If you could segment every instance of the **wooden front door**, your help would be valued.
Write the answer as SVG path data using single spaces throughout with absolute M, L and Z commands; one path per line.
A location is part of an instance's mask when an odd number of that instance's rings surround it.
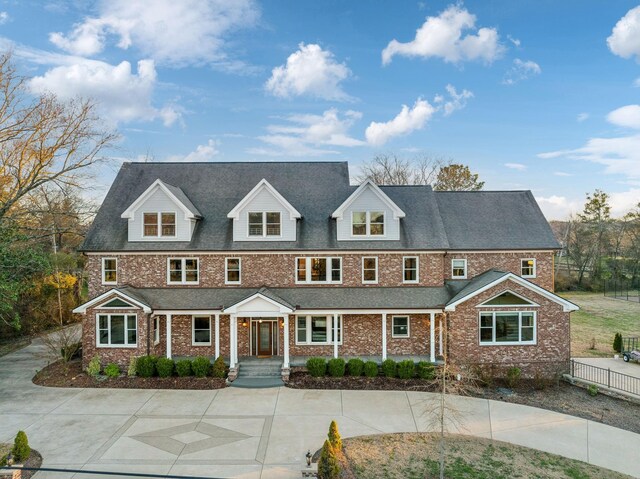
M 264 321 L 258 323 L 257 328 L 257 354 L 260 356 L 273 356 L 273 326 L 275 323 L 271 321 Z

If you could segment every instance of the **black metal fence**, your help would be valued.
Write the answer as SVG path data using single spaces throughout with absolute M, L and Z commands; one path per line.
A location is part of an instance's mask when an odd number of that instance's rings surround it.
M 640 396 L 640 378 L 613 371 L 609 368 L 603 368 L 580 362 L 575 360 L 571 360 L 571 366 L 570 373 L 572 377 L 583 380 L 612 389 Z
M 603 281 L 604 296 L 631 301 L 640 302 L 640 279 L 633 280 L 623 279 L 611 279 Z

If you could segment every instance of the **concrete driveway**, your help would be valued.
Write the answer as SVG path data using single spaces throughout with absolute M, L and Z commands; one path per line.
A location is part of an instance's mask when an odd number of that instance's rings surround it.
M 577 361 L 606 369 L 608 368 L 614 371 L 638 378 L 640 378 L 640 363 L 632 362 L 625 362 L 620 355 L 619 359 L 607 358 L 573 358 Z
M 337 419 L 343 437 L 394 432 L 433 431 L 431 408 L 436 395 L 416 392 L 339 391 L 297 390 L 282 388 L 255 390 L 234 388 L 212 391 L 69 389 L 43 388 L 31 384 L 32 374 L 46 362 L 38 356 L 43 347 L 36 341 L 31 346 L 0 359 L 0 441 L 10 441 L 20 428 L 27 432 L 31 445 L 42 453 L 45 466 L 95 470 L 211 477 L 266 478 L 298 478 L 306 450 L 314 451 L 322 445 L 331 419 Z M 640 477 L 640 465 L 637 454 L 640 449 L 640 435 L 570 416 L 525 406 L 456 396 L 448 398 L 463 413 L 460 426 L 449 424 L 452 431 L 509 442 L 566 456 Z M 69 478 L 67 473 L 38 473 L 37 478 Z M 77 473 L 76 478 L 105 477 Z

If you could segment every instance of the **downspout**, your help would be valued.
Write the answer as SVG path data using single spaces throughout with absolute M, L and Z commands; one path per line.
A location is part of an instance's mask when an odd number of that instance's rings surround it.
M 151 315 L 150 313 L 146 315 L 147 317 L 147 331 L 146 346 L 147 356 L 151 355 L 150 354 L 150 327 L 151 319 Z

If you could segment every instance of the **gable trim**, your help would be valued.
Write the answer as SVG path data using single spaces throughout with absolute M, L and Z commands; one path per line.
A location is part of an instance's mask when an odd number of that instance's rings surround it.
M 371 179 L 367 179 L 331 214 L 332 218 L 337 219 L 343 219 L 344 212 L 348 207 L 365 189 L 370 188 L 376 196 L 388 206 L 393 212 L 394 219 L 404 218 L 406 215 L 403 210 L 396 205 Z
M 579 310 L 578 306 L 543 288 L 512 273 L 506 273 L 506 274 L 497 279 L 492 282 L 445 306 L 445 311 L 456 311 L 456 306 L 478 295 L 507 280 L 511 280 L 520 285 L 535 292 L 552 301 L 563 306 L 563 312 L 570 312 Z
M 122 214 L 120 218 L 133 219 L 135 215 L 135 212 L 143 202 L 147 200 L 156 189 L 161 189 L 174 203 L 177 206 L 182 210 L 185 216 L 185 219 L 196 219 L 200 217 L 190 210 L 181 200 L 176 197 L 162 180 L 156 179 Z
M 475 307 L 480 308 L 492 308 L 515 307 L 539 307 L 540 305 L 530 299 L 511 290 L 507 289 L 499 293 L 488 299 L 481 304 Z M 523 300 L 528 302 L 528 304 L 511 304 L 513 305 L 505 304 L 494 305 L 486 304 L 491 301 L 506 293 L 509 293 Z
M 302 216 L 295 207 L 270 184 L 267 180 L 263 178 L 227 215 L 227 217 L 233 219 L 239 219 L 241 210 L 262 190 L 265 189 L 274 196 L 283 207 L 289 212 L 291 220 L 301 218 Z
M 151 313 L 152 311 L 150 306 L 132 297 L 121 291 L 114 288 L 88 301 L 77 307 L 72 311 L 73 313 L 84 314 L 88 308 L 100 303 L 106 302 L 105 299 L 114 294 L 124 301 L 128 302 L 142 309 L 146 313 Z
M 293 313 L 293 309 L 258 292 L 256 292 L 250 296 L 230 306 L 223 309 L 223 313 L 232 314 L 238 313 L 238 308 L 252 301 L 257 298 L 261 299 L 279 308 L 279 313 L 286 314 Z

